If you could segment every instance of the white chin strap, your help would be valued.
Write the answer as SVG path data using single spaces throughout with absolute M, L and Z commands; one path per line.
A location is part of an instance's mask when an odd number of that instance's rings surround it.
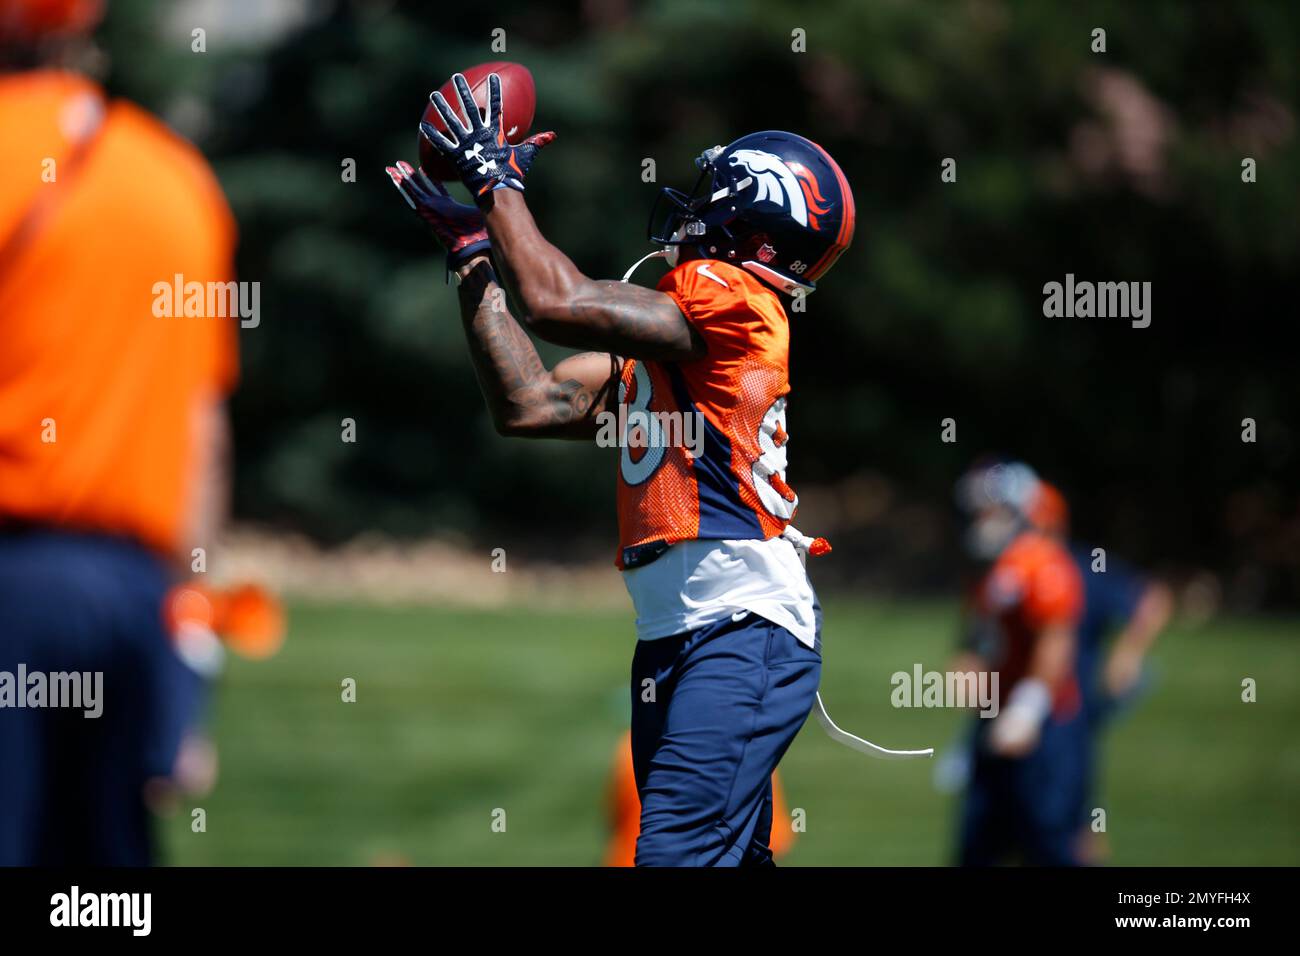
M 627 283 L 634 272 L 643 264 L 649 260 L 655 258 L 664 258 L 669 260 L 670 265 L 675 266 L 676 252 L 676 246 L 672 250 L 666 249 L 659 250 L 648 254 L 635 262 L 625 273 L 621 280 L 622 283 Z

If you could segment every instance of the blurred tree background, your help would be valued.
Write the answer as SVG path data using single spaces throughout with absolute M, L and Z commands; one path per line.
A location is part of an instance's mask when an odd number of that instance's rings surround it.
M 583 444 L 506 441 L 492 431 L 465 354 L 453 290 L 444 287 L 442 258 L 386 180 L 384 165 L 416 156 L 416 123 L 429 93 L 456 69 L 499 58 L 528 65 L 539 87 L 537 129 L 555 128 L 560 138 L 535 164 L 527 197 L 544 231 L 590 275 L 617 276 L 646 250 L 645 221 L 660 185 L 692 186 L 697 152 L 759 128 L 790 127 L 835 154 L 854 189 L 860 220 L 855 244 L 793 322 L 792 482 L 806 499 L 800 525 L 832 538 L 841 557 L 825 573 L 877 587 L 948 587 L 957 541 L 948 505 L 953 479 L 982 451 L 1024 457 L 1069 495 L 1080 535 L 1124 556 L 1185 576 L 1211 570 L 1233 604 L 1294 606 L 1300 598 L 1300 391 L 1294 383 L 1299 214 L 1296 110 L 1300 23 L 1295 3 L 1085 2 L 837 0 L 497 2 L 489 5 L 282 0 L 114 0 L 102 31 L 110 89 L 156 110 L 211 157 L 241 226 L 240 279 L 261 281 L 262 325 L 240 332 L 244 376 L 235 403 L 237 516 L 336 543 L 369 529 L 407 537 L 446 533 L 527 540 L 556 561 L 613 554 L 613 466 L 606 453 Z M 1135 330 L 1124 320 L 1043 318 L 1043 283 L 1078 280 L 1152 282 L 1152 326 Z M 941 419 L 956 419 L 958 442 L 940 442 Z M 356 419 L 357 443 L 340 442 L 341 419 Z M 1242 183 L 1243 158 L 1258 162 L 1258 182 Z M 206 30 L 207 53 L 191 52 L 193 28 Z M 1257 421 L 1258 441 L 1242 443 L 1242 419 Z M 957 160 L 957 182 L 940 180 L 945 157 Z M 658 182 L 642 181 L 644 159 L 655 159 Z M 1092 52 L 1095 28 L 1106 30 L 1106 52 Z M 344 160 L 356 160 L 356 182 L 343 179 Z M 495 29 L 504 30 L 505 53 L 491 49 Z M 806 53 L 792 50 L 794 30 L 806 35 Z

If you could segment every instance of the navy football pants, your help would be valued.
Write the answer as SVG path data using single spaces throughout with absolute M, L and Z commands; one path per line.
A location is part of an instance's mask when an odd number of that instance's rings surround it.
M 635 860 L 638 866 L 727 866 L 772 864 L 769 844 L 772 821 L 771 775 L 810 712 L 819 682 L 821 658 L 786 629 L 756 615 L 747 613 L 674 637 L 638 642 L 632 669 L 632 751 L 642 813 Z
M 141 793 L 147 779 L 170 774 L 183 730 L 195 718 L 202 682 L 176 657 L 161 621 L 162 603 L 168 584 L 167 571 L 155 556 L 120 538 L 39 530 L 0 532 L 0 670 L 16 675 L 22 663 L 28 672 L 102 672 L 101 716 L 88 720 L 81 710 L 0 707 L 0 865 L 147 865 L 152 859 L 150 820 Z

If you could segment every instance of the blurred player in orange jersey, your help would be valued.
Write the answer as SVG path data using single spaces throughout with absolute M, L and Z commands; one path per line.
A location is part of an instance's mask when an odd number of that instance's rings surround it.
M 1042 494 L 1042 484 L 1031 468 L 1017 461 L 976 466 L 957 484 L 958 503 L 971 518 L 965 543 L 981 572 L 967 599 L 963 658 L 953 670 L 997 673 L 997 713 L 975 718 L 972 771 L 963 812 L 959 858 L 962 865 L 986 865 L 1014 860 L 1037 865 L 1077 865 L 1078 797 L 1086 730 L 1075 666 L 1078 624 L 1083 607 L 1083 583 L 1071 556 L 1059 541 L 1035 528 L 1030 518 Z
M 103 13 L 96 0 L 6 0 L 0 15 L 0 532 L 0 863 L 144 864 L 153 857 L 144 794 L 147 782 L 172 775 L 198 704 L 202 681 L 179 658 L 162 623 L 164 596 L 179 575 L 190 570 L 196 548 L 206 548 L 223 515 L 227 474 L 225 401 L 238 371 L 234 318 L 156 316 L 154 286 L 176 278 L 207 283 L 231 279 L 235 226 L 220 189 L 201 155 L 140 108 L 107 98 L 95 82 L 62 67 Z M 103 711 L 96 717 L 40 706 L 15 674 L 100 674 Z
M 641 803 L 638 795 L 631 742 L 631 734 L 629 730 L 621 736 L 612 763 L 607 796 L 610 827 L 610 840 L 607 848 L 604 865 L 611 867 L 632 867 L 635 863 L 636 842 L 640 832 Z M 769 847 L 774 858 L 779 858 L 789 851 L 795 838 L 778 771 L 772 774 L 772 823 Z

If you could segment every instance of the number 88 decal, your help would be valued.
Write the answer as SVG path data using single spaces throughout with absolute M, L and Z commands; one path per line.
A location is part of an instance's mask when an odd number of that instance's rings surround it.
M 790 520 L 796 511 L 798 500 L 784 480 L 787 463 L 786 447 L 789 437 L 786 431 L 786 398 L 782 396 L 776 399 L 764 415 L 758 431 L 757 438 L 761 456 L 752 466 L 753 484 L 763 506 L 770 514 L 784 521 Z M 785 492 L 791 493 L 788 499 Z

